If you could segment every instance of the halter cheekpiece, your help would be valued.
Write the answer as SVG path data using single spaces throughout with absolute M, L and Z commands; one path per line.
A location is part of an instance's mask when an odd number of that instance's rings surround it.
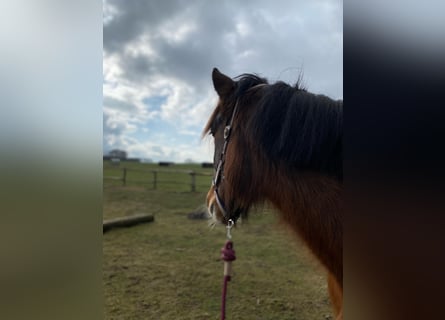
M 219 194 L 218 189 L 219 185 L 224 178 L 224 174 L 223 173 L 224 169 L 225 159 L 227 149 L 230 139 L 233 122 L 238 106 L 238 100 L 237 100 L 234 107 L 230 120 L 226 124 L 224 131 L 224 142 L 218 163 L 216 169 L 215 175 L 212 182 L 214 189 L 215 198 L 218 206 L 226 220 L 230 218 L 236 221 L 239 216 L 231 218 L 224 203 Z

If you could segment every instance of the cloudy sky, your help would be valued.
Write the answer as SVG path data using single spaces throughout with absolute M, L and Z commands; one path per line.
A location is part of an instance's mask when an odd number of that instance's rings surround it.
M 178 162 L 192 161 L 211 161 L 213 151 L 211 139 L 200 140 L 202 130 L 217 101 L 211 81 L 211 71 L 213 67 L 232 77 L 245 73 L 257 73 L 273 82 L 279 80 L 295 83 L 302 72 L 304 85 L 312 92 L 325 94 L 336 99 L 343 98 L 343 12 L 342 1 L 254 0 L 237 1 L 179 0 L 103 0 L 103 148 L 104 154 L 115 148 L 127 150 L 129 157 L 149 158 L 155 161 L 166 160 Z

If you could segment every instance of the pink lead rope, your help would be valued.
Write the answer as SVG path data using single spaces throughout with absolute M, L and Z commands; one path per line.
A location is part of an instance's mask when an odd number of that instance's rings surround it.
M 235 252 L 233 249 L 233 243 L 231 240 L 231 235 L 230 231 L 234 224 L 233 220 L 229 220 L 227 228 L 227 235 L 228 239 L 225 244 L 221 251 L 221 258 L 224 262 L 224 277 L 222 295 L 221 316 L 221 320 L 225 320 L 226 299 L 227 291 L 227 284 L 231 279 L 231 265 L 232 261 L 236 260 Z

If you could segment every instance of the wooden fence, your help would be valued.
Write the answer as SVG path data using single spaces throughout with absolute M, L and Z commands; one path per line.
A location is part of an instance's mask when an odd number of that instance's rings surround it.
M 141 169 L 129 168 L 123 167 L 125 168 L 109 168 L 112 169 L 121 171 L 121 174 L 118 176 L 104 176 L 103 178 L 106 180 L 113 180 L 121 182 L 122 186 L 126 186 L 128 184 L 132 184 L 137 183 L 151 186 L 155 190 L 159 188 L 159 184 L 165 183 L 170 184 L 186 184 L 190 186 L 190 192 L 197 192 L 197 177 L 207 177 L 210 184 L 213 173 L 203 172 L 199 172 L 192 170 L 170 170 L 166 169 L 146 170 Z M 151 179 L 129 179 L 129 172 L 136 172 L 141 173 L 146 175 L 151 173 Z M 175 175 L 176 179 L 172 180 L 167 180 L 159 179 L 160 174 L 164 175 L 169 174 Z M 185 179 L 177 179 L 178 175 L 188 175 L 189 177 L 188 183 Z M 211 185 L 206 183 L 206 187 Z

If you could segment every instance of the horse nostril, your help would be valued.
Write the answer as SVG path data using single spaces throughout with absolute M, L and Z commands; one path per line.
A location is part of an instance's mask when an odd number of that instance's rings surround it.
M 214 214 L 214 203 L 211 203 L 209 207 L 210 214 L 213 216 Z

